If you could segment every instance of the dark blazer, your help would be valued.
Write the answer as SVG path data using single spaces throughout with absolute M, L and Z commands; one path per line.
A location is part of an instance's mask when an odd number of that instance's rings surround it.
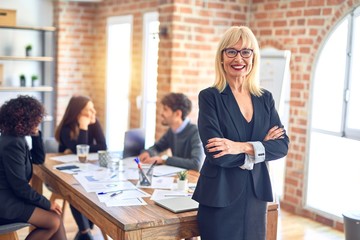
M 239 107 L 228 85 L 221 94 L 216 88 L 211 87 L 201 91 L 199 95 L 199 111 L 198 124 L 200 137 L 204 146 L 207 144 L 208 139 L 216 137 L 223 138 L 238 142 L 261 141 L 265 148 L 265 162 L 255 164 L 251 174 L 255 191 L 256 197 L 261 200 L 266 201 L 273 201 L 270 179 L 266 162 L 284 157 L 287 153 L 289 140 L 287 135 L 285 134 L 283 139 L 263 141 L 269 129 L 276 125 L 282 127 L 278 114 L 274 106 L 274 101 L 271 93 L 265 90 L 261 97 L 251 96 L 254 112 L 254 126 L 251 139 L 245 139 L 245 125 L 239 120 L 242 116 Z M 245 154 L 231 155 L 226 155 L 219 158 L 212 158 L 213 153 L 208 153 L 204 147 L 206 156 L 193 198 L 201 204 L 213 207 L 225 207 L 230 205 L 237 199 L 238 199 L 246 187 L 246 179 L 248 170 L 244 170 L 238 167 L 244 164 Z
M 18 218 L 24 211 L 25 203 L 34 205 L 43 209 L 50 210 L 50 201 L 48 200 L 42 195 L 36 192 L 29 184 L 29 182 L 32 176 L 32 164 L 41 164 L 45 161 L 45 156 L 42 139 L 40 135 L 32 138 L 32 147 L 31 152 L 24 137 L 17 137 L 6 135 L 1 135 L 0 139 L 0 214 L 1 218 L 8 219 Z

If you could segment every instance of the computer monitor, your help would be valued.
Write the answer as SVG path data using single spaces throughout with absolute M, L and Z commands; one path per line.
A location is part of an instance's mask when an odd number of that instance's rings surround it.
M 144 129 L 136 128 L 138 129 L 131 129 L 125 132 L 124 143 L 123 158 L 134 156 L 138 156 L 144 148 L 145 146 L 145 133 Z

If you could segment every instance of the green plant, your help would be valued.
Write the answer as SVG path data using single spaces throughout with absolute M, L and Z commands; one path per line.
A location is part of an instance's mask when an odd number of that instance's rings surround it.
M 26 51 L 28 51 L 32 50 L 32 45 L 30 44 L 29 43 L 26 47 Z
M 26 85 L 26 78 L 24 74 L 21 74 L 20 77 L 20 86 L 25 87 Z
M 185 171 L 182 171 L 177 174 L 179 178 L 179 180 L 186 180 L 187 178 L 188 171 L 187 170 L 183 170 Z
M 38 79 L 38 76 L 36 75 L 32 75 L 31 78 L 32 81 L 34 81 Z

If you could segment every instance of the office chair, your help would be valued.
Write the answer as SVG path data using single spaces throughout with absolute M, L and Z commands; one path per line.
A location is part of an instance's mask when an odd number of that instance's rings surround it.
M 19 240 L 18 236 L 16 231 L 22 229 L 22 228 L 31 226 L 31 224 L 27 223 L 12 223 L 10 224 L 0 225 L 0 240 Z

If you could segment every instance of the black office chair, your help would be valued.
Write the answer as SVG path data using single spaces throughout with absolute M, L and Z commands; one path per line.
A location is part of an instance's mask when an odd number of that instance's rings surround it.
M 129 129 L 129 130 L 125 132 L 124 139 L 124 143 L 123 158 L 125 158 L 139 155 L 144 148 L 145 146 L 145 130 L 140 128 L 135 128 L 137 129 Z

